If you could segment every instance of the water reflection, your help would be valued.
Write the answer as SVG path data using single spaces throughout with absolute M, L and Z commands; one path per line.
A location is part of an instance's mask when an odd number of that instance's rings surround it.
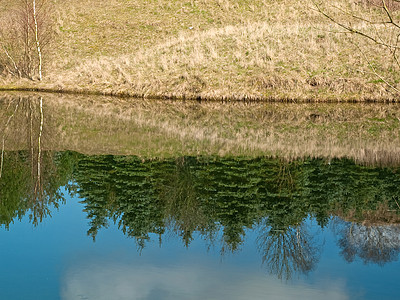
M 277 231 L 263 230 L 260 234 L 258 240 L 258 248 L 261 255 L 263 264 L 266 266 L 270 273 L 275 275 L 280 279 L 285 278 L 283 279 L 289 280 L 293 274 L 301 273 L 306 274 L 312 270 L 313 270 L 318 261 L 322 247 L 322 243 L 318 240 L 318 236 L 314 236 L 308 232 L 305 223 L 297 226 L 290 226 L 287 228 Z
M 397 202 L 393 200 L 400 195 L 400 173 L 398 168 L 382 168 L 361 166 L 348 159 L 339 160 L 307 159 L 289 162 L 267 157 L 250 158 L 194 157 L 187 156 L 171 159 L 146 160 L 135 156 L 88 156 L 72 152 L 57 152 L 43 151 L 40 163 L 40 190 L 37 184 L 37 152 L 23 151 L 5 151 L 3 172 L 0 181 L 0 222 L 6 227 L 25 214 L 30 214 L 33 224 L 40 222 L 44 216 L 48 215 L 52 206 L 58 207 L 64 200 L 59 188 L 65 185 L 69 192 L 80 197 L 89 222 L 88 235 L 95 240 L 101 230 L 114 221 L 125 235 L 135 240 L 139 251 L 143 251 L 154 236 L 160 244 L 171 233 L 179 237 L 184 247 L 189 247 L 196 236 L 204 240 L 208 245 L 219 248 L 221 253 L 238 252 L 246 241 L 246 232 L 251 229 L 257 230 L 257 243 L 262 262 L 267 271 L 282 279 L 288 279 L 299 274 L 307 274 L 315 268 L 321 254 L 323 239 L 306 225 L 310 217 L 324 230 L 333 216 L 341 216 L 335 220 L 335 229 L 343 257 L 349 262 L 358 257 L 364 261 L 382 265 L 397 259 L 400 250 L 399 227 L 394 225 L 399 222 Z
M 250 157 L 265 156 L 278 157 L 288 160 L 308 157 L 339 158 L 350 158 L 364 165 L 400 166 L 400 105 L 327 104 L 265 103 L 238 103 L 163 101 L 136 99 L 125 100 L 103 97 L 95 97 L 27 94 L 5 95 L 0 92 L 0 136 L 5 142 L 5 150 L 30 150 L 29 142 L 30 126 L 38 132 L 41 118 L 43 122 L 41 141 L 42 149 L 61 151 L 68 150 L 89 154 L 114 155 L 134 155 L 146 158 L 166 158 L 186 156 L 245 156 Z M 311 118 L 315 114 L 320 115 L 318 119 Z M 29 126 L 32 118 L 34 125 Z M 3 134 L 4 127 L 8 132 Z
M 189 262 L 183 267 L 155 267 L 150 264 L 138 264 L 131 263 L 122 265 L 110 262 L 100 263 L 93 262 L 74 267 L 67 273 L 62 291 L 62 299 L 77 299 L 79 295 L 85 295 L 86 299 L 157 299 L 255 299 L 265 299 L 269 297 L 276 299 L 352 299 L 343 283 L 338 280 L 332 280 L 328 282 L 321 282 L 320 286 L 316 288 L 302 282 L 289 286 L 276 279 L 257 276 L 255 272 L 244 272 L 240 269 L 233 268 L 226 272 L 219 271 L 215 266 L 206 263 L 196 264 Z
M 14 218 L 20 219 L 28 212 L 32 223 L 36 225 L 49 215 L 52 207 L 58 207 L 63 200 L 63 196 L 59 192 L 59 187 L 65 185 L 68 181 L 67 177 L 72 175 L 72 170 L 62 173 L 66 166 L 61 163 L 68 154 L 58 153 L 46 150 L 43 144 L 44 133 L 47 137 L 49 130 L 45 123 L 43 107 L 43 98 L 39 97 L 28 99 L 19 97 L 11 99 L 7 104 L 9 114 L 2 125 L 1 138 L 0 173 L 0 224 L 8 228 Z M 5 151 L 6 148 L 11 149 L 15 140 L 24 145 L 23 151 Z
M 317 108 L 311 105 L 289 106 L 250 104 L 221 105 L 217 103 L 133 102 L 110 103 L 109 99 L 80 99 L 34 96 L 25 97 L 0 97 L 0 130 L 1 145 L 0 168 L 0 224 L 7 229 L 26 214 L 35 227 L 66 201 L 60 190 L 62 186 L 70 194 L 79 197 L 89 223 L 88 235 L 95 241 L 101 231 L 114 222 L 127 237 L 132 238 L 142 253 L 154 238 L 161 246 L 169 235 L 177 236 L 183 246 L 190 248 L 196 239 L 203 239 L 209 247 L 217 248 L 222 255 L 239 252 L 243 248 L 250 230 L 256 231 L 258 251 L 263 267 L 277 278 L 287 280 L 300 274 L 308 274 L 316 268 L 321 257 L 324 241 L 321 233 L 333 221 L 340 253 L 348 263 L 358 260 L 382 266 L 397 259 L 400 251 L 400 219 L 399 215 L 400 177 L 399 124 L 396 115 L 400 113 L 399 107 L 348 106 L 345 114 L 343 108 L 320 104 L 317 109 L 325 117 L 317 122 L 306 117 Z M 157 270 L 162 275 L 146 287 L 144 282 L 142 296 L 159 294 L 177 296 L 171 288 L 184 281 L 193 270 Z M 83 294 L 100 299 L 98 293 L 86 289 L 91 283 L 80 284 L 94 266 L 89 266 L 76 273 L 69 274 L 65 294 L 82 289 Z M 91 284 L 106 287 L 113 265 L 96 272 L 99 276 Z M 247 288 L 244 278 L 227 278 L 243 289 Z M 139 274 L 126 268 L 126 278 L 138 279 Z M 208 271 L 193 280 L 205 283 Z M 319 231 L 309 227 L 310 219 L 318 225 Z M 314 293 L 310 297 L 321 298 L 320 292 Z M 239 295 L 235 288 L 231 288 L 232 295 Z M 62 149 L 75 151 L 55 151 Z
M 338 231 L 338 244 L 341 250 L 341 254 L 347 262 L 353 262 L 356 258 L 360 258 L 365 263 L 374 263 L 382 266 L 387 263 L 398 260 L 400 249 L 400 225 L 365 225 L 353 222 L 349 223 L 337 218 L 336 223 Z

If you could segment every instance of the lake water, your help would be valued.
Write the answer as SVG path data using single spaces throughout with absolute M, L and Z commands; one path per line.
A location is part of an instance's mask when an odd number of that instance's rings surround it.
M 397 280 L 400 274 L 400 218 L 399 107 L 391 105 L 295 105 L 159 102 L 102 98 L 0 94 L 0 236 L 1 246 L 0 299 L 398 299 Z

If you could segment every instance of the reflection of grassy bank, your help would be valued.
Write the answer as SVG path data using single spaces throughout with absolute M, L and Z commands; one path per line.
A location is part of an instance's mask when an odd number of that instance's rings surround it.
M 107 98 L 69 97 L 45 96 L 44 101 L 44 131 L 43 144 L 46 149 L 61 150 L 72 150 L 83 153 L 94 154 L 113 154 L 138 155 L 144 157 L 175 157 L 179 155 L 215 155 L 278 156 L 282 158 L 315 157 L 348 157 L 364 163 L 389 165 L 400 164 L 400 107 L 396 105 L 314 104 L 273 104 L 239 103 L 235 104 L 161 101 L 137 101 L 111 100 Z M 27 149 L 28 121 L 25 110 L 29 108 L 29 99 L 25 99 L 20 106 L 14 119 L 7 130 L 6 149 Z M 2 98 L 0 113 L 6 116 L 13 112 L 16 102 L 10 98 Z
M 333 214 L 340 217 L 348 222 L 352 222 L 361 223 L 367 226 L 393 224 L 400 224 L 400 217 L 399 213 L 400 209 L 398 195 L 394 195 L 392 198 L 387 201 L 381 203 L 372 209 L 368 209 L 364 210 L 360 209 L 352 208 L 344 211 L 341 205 L 339 203 L 337 208 L 333 210 Z
M 281 2 L 257 0 L 220 1 L 132 1 L 112 0 L 100 3 L 96 0 L 72 1 L 55 3 L 55 42 L 46 61 L 45 82 L 15 81 L 0 77 L 0 87 L 35 87 L 62 90 L 143 96 L 220 99 L 242 99 L 353 100 L 384 99 L 393 98 L 366 66 L 363 56 L 347 37 L 331 33 L 336 29 L 325 19 L 310 8 L 311 2 L 289 0 Z M 391 60 L 364 40 L 356 41 L 367 53 L 371 53 L 370 59 L 378 71 L 396 80 L 397 74 L 391 70 Z M 357 9 L 373 14 L 370 10 L 358 4 Z M 0 18 L 8 13 L 6 8 L 0 14 Z M 8 10 L 14 1 L 8 1 Z M 383 30 L 382 35 L 391 34 Z

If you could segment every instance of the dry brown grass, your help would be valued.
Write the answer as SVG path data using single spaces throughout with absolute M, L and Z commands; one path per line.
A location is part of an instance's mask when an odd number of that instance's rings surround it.
M 65 2 L 56 2 L 57 44 L 47 62 L 46 81 L 39 85 L 35 82 L 21 85 L 64 90 L 90 91 L 147 97 L 155 97 L 221 99 L 264 99 L 331 100 L 370 100 L 397 99 L 369 70 L 362 54 L 354 48 L 354 38 L 334 33 L 338 29 L 311 8 L 312 3 L 291 0 L 279 1 L 246 0 L 230 1 L 226 0 L 212 1 L 202 0 L 185 2 L 181 1 L 136 1 L 128 2 L 120 0 L 103 1 L 85 0 L 73 0 Z M 370 58 L 381 72 L 394 80 L 397 75 L 391 73 L 391 61 L 367 41 L 361 39 L 356 42 L 370 54 Z M 360 4 L 355 8 L 370 14 L 376 13 Z M 8 80 L 7 86 L 17 86 L 22 84 Z
M 383 4 L 382 0 L 362 0 L 358 2 L 369 7 L 376 8 L 381 8 Z M 398 1 L 394 0 L 385 0 L 385 4 L 387 7 L 389 11 L 395 11 L 400 9 L 400 4 Z

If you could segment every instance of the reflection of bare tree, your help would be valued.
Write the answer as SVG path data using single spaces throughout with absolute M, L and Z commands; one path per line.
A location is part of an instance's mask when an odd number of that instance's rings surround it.
M 258 239 L 258 249 L 262 256 L 262 260 L 271 273 L 276 275 L 280 279 L 284 278 L 284 279 L 288 280 L 296 273 L 307 273 L 313 269 L 319 258 L 320 246 L 308 232 L 306 226 L 303 224 L 296 226 L 289 226 L 288 228 L 281 231 L 273 231 L 267 228 L 262 232 Z
M 341 253 L 347 262 L 352 262 L 358 256 L 365 263 L 375 263 L 379 265 L 384 265 L 385 263 L 397 260 L 400 250 L 400 225 L 367 225 L 369 226 L 351 222 L 346 222 L 336 217 L 335 223 L 337 232 L 340 237 L 338 241 L 338 244 L 341 249 Z
M 54 170 L 54 163 L 52 154 L 43 150 L 43 136 L 44 126 L 43 97 L 23 97 L 12 99 L 5 99 L 9 116 L 6 121 L 3 133 L 2 140 L 0 167 L 0 180 L 5 167 L 13 168 L 13 160 L 22 162 L 26 165 L 25 172 L 30 179 L 21 183 L 21 189 L 25 189 L 24 207 L 30 207 L 31 211 L 30 218 L 35 225 L 40 221 L 51 212 L 48 206 L 50 200 L 48 195 L 46 195 L 46 186 L 51 180 L 51 175 Z M 29 149 L 28 153 L 18 151 L 10 152 L 8 155 L 4 148 L 21 150 L 19 146 L 14 145 L 21 145 L 21 141 L 26 141 L 24 149 Z M 5 165 L 8 157 L 9 165 Z
M 41 96 L 39 99 L 39 128 L 37 140 L 37 155 L 36 164 L 34 164 L 34 160 L 35 158 L 33 154 L 32 157 L 32 168 L 36 167 L 36 172 L 32 172 L 32 176 L 35 177 L 36 175 L 35 193 L 39 194 L 41 195 L 43 191 L 43 187 L 41 181 L 42 174 L 41 170 L 42 152 L 41 141 L 43 129 L 43 100 Z M 31 143 L 32 155 L 34 152 L 34 144 L 32 141 L 33 137 L 31 134 Z
M 4 156 L 5 144 L 6 136 L 10 122 L 14 117 L 18 109 L 21 99 L 18 99 L 17 103 L 16 103 L 14 111 L 9 117 L 6 122 L 3 130 L 2 143 L 1 155 L 0 166 L 0 179 L 2 176 L 3 167 L 4 161 Z M 10 106 L 13 101 L 12 100 L 9 104 L 9 106 Z
M 30 100 L 28 106 L 29 128 L 29 137 L 28 142 L 30 150 L 31 173 L 32 183 L 32 196 L 30 200 L 30 205 L 32 212 L 31 217 L 33 224 L 41 222 L 43 218 L 49 214 L 50 212 L 46 198 L 43 178 L 49 172 L 42 167 L 43 163 L 42 139 L 44 122 L 43 103 L 43 97 Z M 52 158 L 47 156 L 46 163 L 46 167 L 50 168 L 54 167 Z

